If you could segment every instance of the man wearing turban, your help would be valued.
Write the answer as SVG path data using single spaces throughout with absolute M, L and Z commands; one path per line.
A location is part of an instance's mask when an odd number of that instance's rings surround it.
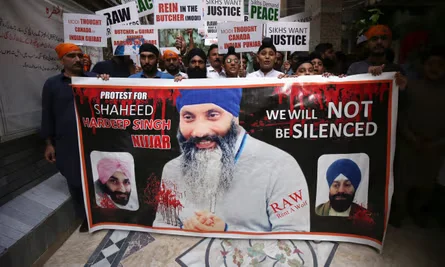
M 131 165 L 127 162 L 118 159 L 108 158 L 103 158 L 98 162 L 97 167 L 98 179 L 95 183 L 96 202 L 99 207 L 104 208 L 115 208 L 131 210 L 137 210 L 139 206 L 136 194 L 132 194 L 132 186 L 131 181 L 133 180 L 131 170 Z
M 182 154 L 164 165 L 162 177 L 162 184 L 172 184 L 183 207 L 176 222 L 171 223 L 168 219 L 163 217 L 161 211 L 165 209 L 159 204 L 153 227 L 179 227 L 186 230 L 205 231 L 256 231 L 261 232 L 310 231 L 309 193 L 305 177 L 299 165 L 291 155 L 277 148 L 252 137 L 239 125 L 240 104 L 242 96 L 242 89 L 233 88 L 229 89 L 182 89 L 175 103 L 180 117 L 179 127 L 177 135 Z
M 355 162 L 349 159 L 339 159 L 333 163 L 327 170 L 326 177 L 329 187 L 329 201 L 318 206 L 315 211 L 317 215 L 324 216 L 338 216 L 347 217 L 352 216 L 356 213 L 366 209 L 353 202 L 356 191 L 360 185 L 362 173 L 360 169 Z
M 257 54 L 260 69 L 254 72 L 247 75 L 247 78 L 265 77 L 272 78 L 280 78 L 284 77 L 284 73 L 281 72 L 274 69 L 274 66 L 277 60 L 276 57 L 277 51 L 275 47 L 271 38 L 264 38 L 260 47 Z
M 96 73 L 84 72 L 83 65 L 83 54 L 81 49 L 76 45 L 69 43 L 62 43 L 56 46 L 55 50 L 63 66 L 61 73 L 47 79 L 43 87 L 42 94 L 42 105 L 41 136 L 46 140 L 45 158 L 48 162 L 56 164 L 58 169 L 67 180 L 71 195 L 76 205 L 78 216 L 84 218 L 86 217 L 84 208 L 83 193 L 81 183 L 80 164 L 80 160 L 78 144 L 76 119 L 74 107 L 74 101 L 73 92 L 71 86 L 71 77 L 81 76 L 86 77 L 95 77 Z M 88 231 L 87 221 L 85 219 L 80 229 L 81 233 Z
M 160 53 L 157 47 L 149 43 L 145 43 L 139 47 L 140 64 L 143 71 L 134 74 L 128 77 L 131 78 L 152 78 L 169 79 L 173 79 L 174 77 L 168 73 L 164 73 L 158 70 L 158 65 Z
M 193 79 L 207 78 L 206 55 L 204 51 L 202 49 L 198 48 L 193 48 L 188 52 L 187 57 L 186 64 L 188 64 L 187 70 L 187 74 L 188 78 Z M 176 76 L 175 77 L 175 81 L 180 81 L 186 77 L 179 75 L 178 75 Z
M 163 56 L 163 60 L 165 64 L 165 69 L 164 73 L 167 73 L 173 76 L 175 76 L 179 75 L 185 78 L 188 78 L 187 74 L 180 71 L 180 66 L 179 55 L 175 52 L 168 49 L 164 51 Z
M 367 46 L 369 53 L 368 59 L 351 64 L 347 72 L 347 75 L 352 75 L 370 73 L 374 75 L 379 75 L 383 72 L 397 72 L 401 71 L 401 67 L 397 64 L 392 63 L 387 60 L 386 53 L 391 47 L 392 37 L 392 33 L 390 29 L 385 25 L 376 25 L 369 28 L 365 35 L 367 42 Z

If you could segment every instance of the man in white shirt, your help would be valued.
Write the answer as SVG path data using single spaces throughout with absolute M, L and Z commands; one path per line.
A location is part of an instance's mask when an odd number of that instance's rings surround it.
M 218 54 L 218 47 L 216 44 L 212 44 L 209 49 L 208 54 L 208 60 L 210 64 L 210 65 L 207 69 L 207 78 L 225 78 L 226 76 L 222 66 L 223 57 Z
M 185 78 L 188 78 L 187 74 L 182 72 L 180 72 L 180 65 L 179 58 L 178 54 L 171 50 L 165 50 L 163 54 L 163 58 L 165 65 L 165 69 L 164 73 L 167 73 L 173 76 L 175 76 L 179 75 Z
M 260 69 L 254 72 L 247 75 L 247 78 L 259 77 L 280 78 L 284 77 L 284 73 L 274 70 L 274 66 L 276 62 L 276 57 L 277 51 L 275 47 L 271 38 L 264 38 L 262 44 L 259 49 L 257 55 L 260 67 Z

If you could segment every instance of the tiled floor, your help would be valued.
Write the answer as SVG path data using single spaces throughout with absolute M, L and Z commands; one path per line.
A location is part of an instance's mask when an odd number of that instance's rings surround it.
M 445 254 L 442 247 L 445 239 L 445 232 L 441 229 L 420 229 L 412 225 L 408 225 L 398 230 L 389 226 L 385 246 L 382 254 L 378 254 L 374 249 L 364 246 L 347 243 L 324 242 L 286 241 L 282 242 L 272 241 L 260 241 L 207 239 L 121 231 L 102 231 L 92 234 L 75 232 L 64 244 L 48 261 L 44 266 L 191 266 L 237 266 L 233 261 L 241 262 L 240 266 L 390 266 L 442 266 L 445 259 Z M 235 248 L 240 252 L 237 256 L 234 252 Z M 259 260 L 256 265 L 255 259 Z

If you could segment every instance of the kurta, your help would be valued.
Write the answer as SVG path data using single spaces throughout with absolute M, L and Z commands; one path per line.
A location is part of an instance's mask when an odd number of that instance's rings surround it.
M 74 105 L 74 98 L 71 86 L 71 78 L 67 77 L 62 73 L 48 79 L 44 85 L 42 93 L 42 109 L 41 136 L 45 139 L 51 138 L 56 151 L 56 163 L 57 167 L 61 173 L 67 180 L 70 185 L 80 189 L 81 185 L 80 161 L 76 119 Z M 96 77 L 96 73 L 86 72 L 81 76 L 88 77 Z
M 279 75 L 284 74 L 284 73 L 277 71 L 273 69 L 272 70 L 265 74 L 260 70 L 256 71 L 252 73 L 247 74 L 246 78 L 264 77 L 271 78 L 277 78 Z
M 243 128 L 238 137 L 235 150 L 239 156 L 236 161 L 233 180 L 229 189 L 220 199 L 216 199 L 214 214 L 222 219 L 227 225 L 227 231 L 256 231 L 260 232 L 281 231 L 310 231 L 310 223 L 309 194 L 305 177 L 297 161 L 289 154 L 275 147 L 249 136 Z M 158 227 L 170 227 L 179 228 L 184 221 L 194 215 L 194 211 L 203 210 L 209 211 L 209 205 L 203 207 L 187 201 L 186 185 L 182 177 L 181 164 L 181 155 L 166 164 L 163 169 L 162 182 L 175 185 L 177 190 L 176 195 L 183 206 L 179 209 L 179 218 L 178 223 L 168 224 L 163 216 L 161 207 L 159 207 L 153 226 Z

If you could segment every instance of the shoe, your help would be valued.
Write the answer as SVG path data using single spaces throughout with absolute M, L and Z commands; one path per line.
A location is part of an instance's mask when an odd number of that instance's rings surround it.
M 84 233 L 89 231 L 88 223 L 87 219 L 84 219 L 84 220 L 79 229 L 80 234 L 81 233 Z

